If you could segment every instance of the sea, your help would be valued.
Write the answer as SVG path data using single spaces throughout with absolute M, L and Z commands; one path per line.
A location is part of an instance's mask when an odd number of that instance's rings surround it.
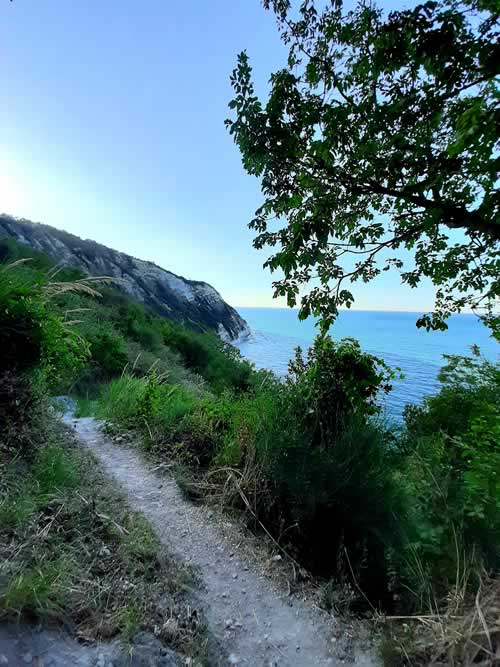
M 343 310 L 329 332 L 336 341 L 346 337 L 356 338 L 364 350 L 382 357 L 390 367 L 401 369 L 405 378 L 394 380 L 392 392 L 382 400 L 382 413 L 390 422 L 401 423 L 404 405 L 411 403 L 420 404 L 424 396 L 435 393 L 439 390 L 438 373 L 444 362 L 443 355 L 469 355 L 471 346 L 478 345 L 486 359 L 498 360 L 499 345 L 490 335 L 489 331 L 474 314 L 463 314 L 452 316 L 448 321 L 448 330 L 443 332 L 428 332 L 415 326 L 420 313 Z M 315 320 L 311 317 L 304 321 L 298 320 L 298 311 L 294 309 L 241 307 L 237 310 L 245 318 L 251 330 L 251 335 L 237 343 L 242 355 L 253 362 L 257 368 L 270 369 L 281 378 L 286 375 L 289 361 L 294 355 L 298 345 L 306 352 L 318 331 Z

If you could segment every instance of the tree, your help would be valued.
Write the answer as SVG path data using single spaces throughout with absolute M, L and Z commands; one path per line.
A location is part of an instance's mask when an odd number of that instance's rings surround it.
M 274 10 L 283 40 L 289 45 L 288 67 L 271 74 L 269 98 L 264 106 L 256 96 L 247 53 L 241 53 L 231 79 L 235 95 L 229 106 L 236 115 L 225 122 L 240 150 L 245 170 L 261 178 L 264 201 L 249 226 L 256 232 L 254 247 L 276 249 L 263 266 L 282 271 L 284 276 L 273 283 L 276 296 L 286 296 L 289 306 L 295 306 L 302 290 L 300 316 L 320 315 L 324 330 L 333 322 L 341 306 L 351 307 L 354 298 L 347 284 L 356 280 L 371 281 L 383 271 L 398 270 L 403 283 L 415 288 L 425 276 L 436 286 L 435 312 L 421 316 L 416 324 L 431 329 L 445 329 L 448 315 L 470 307 L 494 319 L 494 302 L 500 291 L 500 196 L 498 191 L 500 102 L 499 0 L 446 0 L 425 2 L 410 10 L 392 12 L 387 16 L 367 0 L 360 0 L 353 11 L 345 11 L 340 0 L 327 0 L 318 10 L 313 0 L 305 0 L 296 9 L 290 0 L 264 0 L 264 8 Z

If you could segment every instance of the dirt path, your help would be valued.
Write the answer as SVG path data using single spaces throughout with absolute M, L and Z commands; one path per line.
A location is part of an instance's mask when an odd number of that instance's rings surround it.
M 117 481 L 126 493 L 132 509 L 141 511 L 153 526 L 161 541 L 184 560 L 198 568 L 203 582 L 203 588 L 200 594 L 211 632 L 227 656 L 221 664 L 261 667 L 307 667 L 343 664 L 345 660 L 336 651 L 332 619 L 320 611 L 292 598 L 280 595 L 271 582 L 252 566 L 237 557 L 205 507 L 193 505 L 183 498 L 175 481 L 171 478 L 158 476 L 136 450 L 116 445 L 102 433 L 99 422 L 91 418 L 72 419 L 68 417 L 67 422 L 73 426 L 82 443 L 89 448 L 101 463 L 106 472 Z M 355 665 L 375 665 L 373 656 L 358 650 L 354 657 Z

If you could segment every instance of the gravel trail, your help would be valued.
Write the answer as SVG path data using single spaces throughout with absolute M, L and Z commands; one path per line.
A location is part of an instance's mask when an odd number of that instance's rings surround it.
M 253 564 L 245 562 L 235 554 L 206 507 L 195 505 L 184 499 L 174 479 L 158 475 L 136 450 L 116 444 L 103 433 L 99 422 L 92 418 L 73 419 L 67 416 L 66 421 L 73 427 L 79 439 L 97 458 L 109 476 L 115 479 L 127 495 L 131 508 L 142 512 L 154 528 L 160 540 L 183 560 L 197 568 L 201 576 L 202 586 L 198 596 L 204 608 L 211 634 L 223 650 L 225 657 L 220 664 L 256 667 L 299 667 L 332 666 L 348 663 L 370 667 L 376 664 L 373 655 L 356 647 L 348 660 L 337 652 L 333 621 L 327 614 L 296 599 L 282 595 L 270 580 L 257 570 Z

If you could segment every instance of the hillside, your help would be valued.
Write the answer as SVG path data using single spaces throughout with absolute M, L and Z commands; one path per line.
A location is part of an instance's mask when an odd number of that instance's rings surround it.
M 83 278 L 71 265 L 55 273 L 49 257 L 9 238 L 0 240 L 0 563 L 0 622 L 48 621 L 75 628 L 73 635 L 103 641 L 115 636 L 143 647 L 144 632 L 155 645 L 154 665 L 179 663 L 157 661 L 158 653 L 176 651 L 193 665 L 228 664 L 217 659 L 197 660 L 212 647 L 230 656 L 229 664 L 262 664 L 262 655 L 289 667 L 332 664 L 330 658 L 366 665 L 350 628 L 337 625 L 333 643 L 331 619 L 313 610 L 309 601 L 338 617 L 361 613 L 389 614 L 391 625 L 379 647 L 387 666 L 413 665 L 436 664 L 435 656 L 458 655 L 455 665 L 485 664 L 493 641 L 498 646 L 499 496 L 499 368 L 473 351 L 472 357 L 449 356 L 440 376 L 441 390 L 418 406 L 406 406 L 402 428 L 393 431 L 380 414 L 378 395 L 389 392 L 394 374 L 381 359 L 363 351 L 356 340 L 317 336 L 305 359 L 298 350 L 285 381 L 255 368 L 212 331 L 197 332 L 161 316 L 108 284 Z M 182 571 L 195 565 L 202 593 L 190 598 Z M 54 406 L 77 411 L 66 417 L 72 436 L 54 419 Z M 258 561 L 254 578 L 255 543 L 262 547 L 270 578 Z M 439 616 L 437 631 L 420 621 Z M 218 526 L 234 528 L 226 544 Z M 40 653 L 28 640 L 22 655 Z M 284 598 L 274 586 L 283 575 Z M 61 667 L 75 663 L 74 658 L 52 663 Z M 116 490 L 132 502 L 116 501 Z M 216 508 L 228 509 L 230 522 Z M 391 624 L 403 618 L 406 626 Z
M 90 276 L 110 276 L 117 279 L 116 286 L 136 300 L 148 306 L 160 315 L 199 330 L 210 329 L 215 330 L 223 340 L 230 341 L 248 333 L 248 326 L 235 309 L 228 305 L 211 285 L 204 282 L 188 280 L 147 261 L 141 260 L 89 240 L 85 240 L 64 231 L 42 224 L 19 219 L 3 214 L 0 218 L 0 237 L 11 238 L 35 250 L 44 252 L 61 265 L 77 267 Z

